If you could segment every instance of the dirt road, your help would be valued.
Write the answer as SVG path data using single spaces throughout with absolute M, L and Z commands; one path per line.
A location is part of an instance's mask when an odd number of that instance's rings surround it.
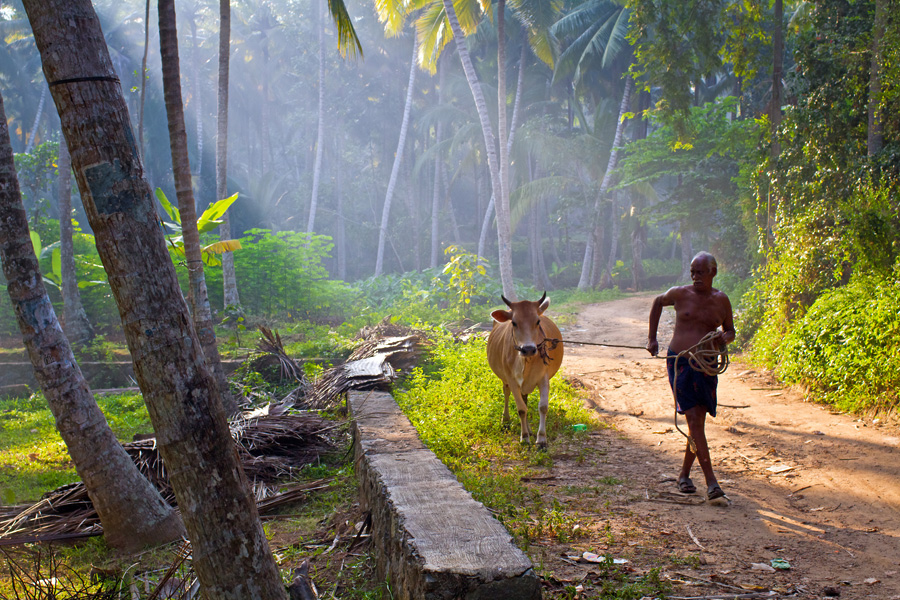
M 900 431 L 894 426 L 833 412 L 822 406 L 806 402 L 799 390 L 783 389 L 768 375 L 735 361 L 719 381 L 719 416 L 709 420 L 707 430 L 714 468 L 732 504 L 726 509 L 705 504 L 703 477 L 696 464 L 692 473 L 699 494 L 679 495 L 675 483 L 686 440 L 673 428 L 673 405 L 663 359 L 652 359 L 646 351 L 567 344 L 564 368 L 567 379 L 585 387 L 591 407 L 615 429 L 591 434 L 588 450 L 567 449 L 554 458 L 553 479 L 543 484 L 545 493 L 586 510 L 596 520 L 590 538 L 569 548 L 549 547 L 544 550 L 549 561 L 569 552 L 553 569 L 562 582 L 576 582 L 589 575 L 590 567 L 572 559 L 583 549 L 627 555 L 639 573 L 657 561 L 682 597 L 773 590 L 783 597 L 822 598 L 839 594 L 841 598 L 900 599 Z M 588 306 L 563 333 L 564 338 L 632 345 L 645 344 L 651 295 Z M 671 336 L 675 315 L 665 309 L 659 335 L 662 355 Z M 787 560 L 791 569 L 772 572 L 761 567 L 777 557 Z M 574 485 L 602 490 L 601 494 L 585 494 Z

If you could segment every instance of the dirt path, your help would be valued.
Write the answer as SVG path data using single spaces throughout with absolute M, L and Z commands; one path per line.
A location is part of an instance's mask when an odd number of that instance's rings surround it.
M 650 358 L 646 351 L 569 345 L 564 364 L 566 377 L 589 392 L 588 404 L 615 429 L 589 435 L 590 451 L 565 451 L 554 458 L 554 479 L 543 486 L 546 493 L 593 511 L 597 520 L 590 540 L 569 550 L 575 553 L 593 543 L 595 553 L 616 552 L 630 557 L 638 573 L 663 557 L 663 573 L 676 583 L 677 596 L 708 596 L 734 588 L 769 590 L 794 597 L 817 598 L 839 593 L 841 598 L 900 599 L 900 432 L 896 427 L 857 419 L 804 401 L 800 391 L 780 388 L 771 376 L 735 362 L 719 380 L 719 415 L 707 425 L 714 470 L 733 504 L 725 509 L 703 503 L 703 478 L 696 464 L 692 475 L 701 495 L 681 495 L 676 492 L 675 481 L 686 441 L 673 427 L 673 404 L 663 360 Z M 575 325 L 564 329 L 565 338 L 633 345 L 645 344 L 651 296 L 641 296 L 585 307 Z M 591 573 L 570 554 L 555 571 L 562 582 L 575 582 Z M 675 317 L 669 308 L 662 318 L 659 340 L 664 354 Z M 775 557 L 789 561 L 791 570 L 772 572 L 752 568 L 752 563 L 770 564 Z M 601 494 L 584 494 L 572 490 L 573 482 L 601 490 Z M 544 550 L 548 556 L 567 552 L 555 547 Z M 596 497 L 597 507 L 585 507 L 586 497 Z M 718 583 L 698 587 L 696 578 Z

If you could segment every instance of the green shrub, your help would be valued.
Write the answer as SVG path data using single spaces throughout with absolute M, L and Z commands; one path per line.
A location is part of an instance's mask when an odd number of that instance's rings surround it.
M 781 375 L 786 381 L 803 384 L 819 394 L 820 398 L 843 410 L 860 411 L 885 411 L 896 407 L 900 385 L 900 355 L 895 351 L 900 337 L 900 280 L 875 277 L 859 277 L 846 286 L 824 293 L 792 328 L 777 349 Z
M 341 323 L 358 303 L 359 296 L 355 289 L 342 282 L 329 279 L 329 274 L 323 263 L 332 247 L 331 239 L 325 236 L 286 231 L 274 232 L 264 229 L 253 229 L 240 239 L 243 248 L 233 253 L 241 303 L 248 315 L 274 317 L 290 322 L 305 320 L 320 322 Z M 205 272 L 211 305 L 215 307 L 223 306 L 222 268 L 206 268 Z M 178 270 L 183 289 L 188 289 L 186 269 L 180 266 Z

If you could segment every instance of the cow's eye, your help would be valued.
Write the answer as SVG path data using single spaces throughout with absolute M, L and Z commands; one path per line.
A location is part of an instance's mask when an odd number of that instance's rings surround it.
M 541 322 L 540 321 L 539 319 L 536 323 L 536 327 L 540 327 Z
M 513 327 L 515 328 L 517 327 L 517 323 L 515 321 L 511 321 Z

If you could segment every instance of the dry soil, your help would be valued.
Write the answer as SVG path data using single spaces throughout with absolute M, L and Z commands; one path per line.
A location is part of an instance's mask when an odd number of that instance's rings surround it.
M 900 599 L 900 432 L 896 425 L 839 413 L 805 400 L 802 390 L 783 388 L 770 374 L 735 361 L 719 379 L 719 416 L 708 420 L 707 431 L 714 468 L 732 504 L 726 508 L 707 505 L 702 474 L 696 464 L 692 473 L 698 494 L 678 494 L 675 483 L 686 441 L 673 427 L 673 403 L 663 359 L 652 359 L 645 350 L 566 344 L 563 375 L 586 391 L 586 403 L 613 428 L 590 432 L 583 443 L 555 451 L 550 473 L 532 482 L 547 498 L 575 511 L 585 523 L 581 538 L 535 544 L 530 550 L 550 583 L 561 587 L 582 585 L 588 598 L 602 570 L 578 557 L 586 551 L 624 558 L 633 576 L 658 566 L 675 587 L 672 595 L 688 597 L 727 597 L 722 595 L 774 591 L 779 597 Z M 639 346 L 645 344 L 651 296 L 638 296 L 585 307 L 576 323 L 563 329 L 565 339 Z M 675 315 L 666 309 L 660 327 L 661 355 L 671 335 Z M 790 570 L 764 570 L 776 557 L 788 561 Z

